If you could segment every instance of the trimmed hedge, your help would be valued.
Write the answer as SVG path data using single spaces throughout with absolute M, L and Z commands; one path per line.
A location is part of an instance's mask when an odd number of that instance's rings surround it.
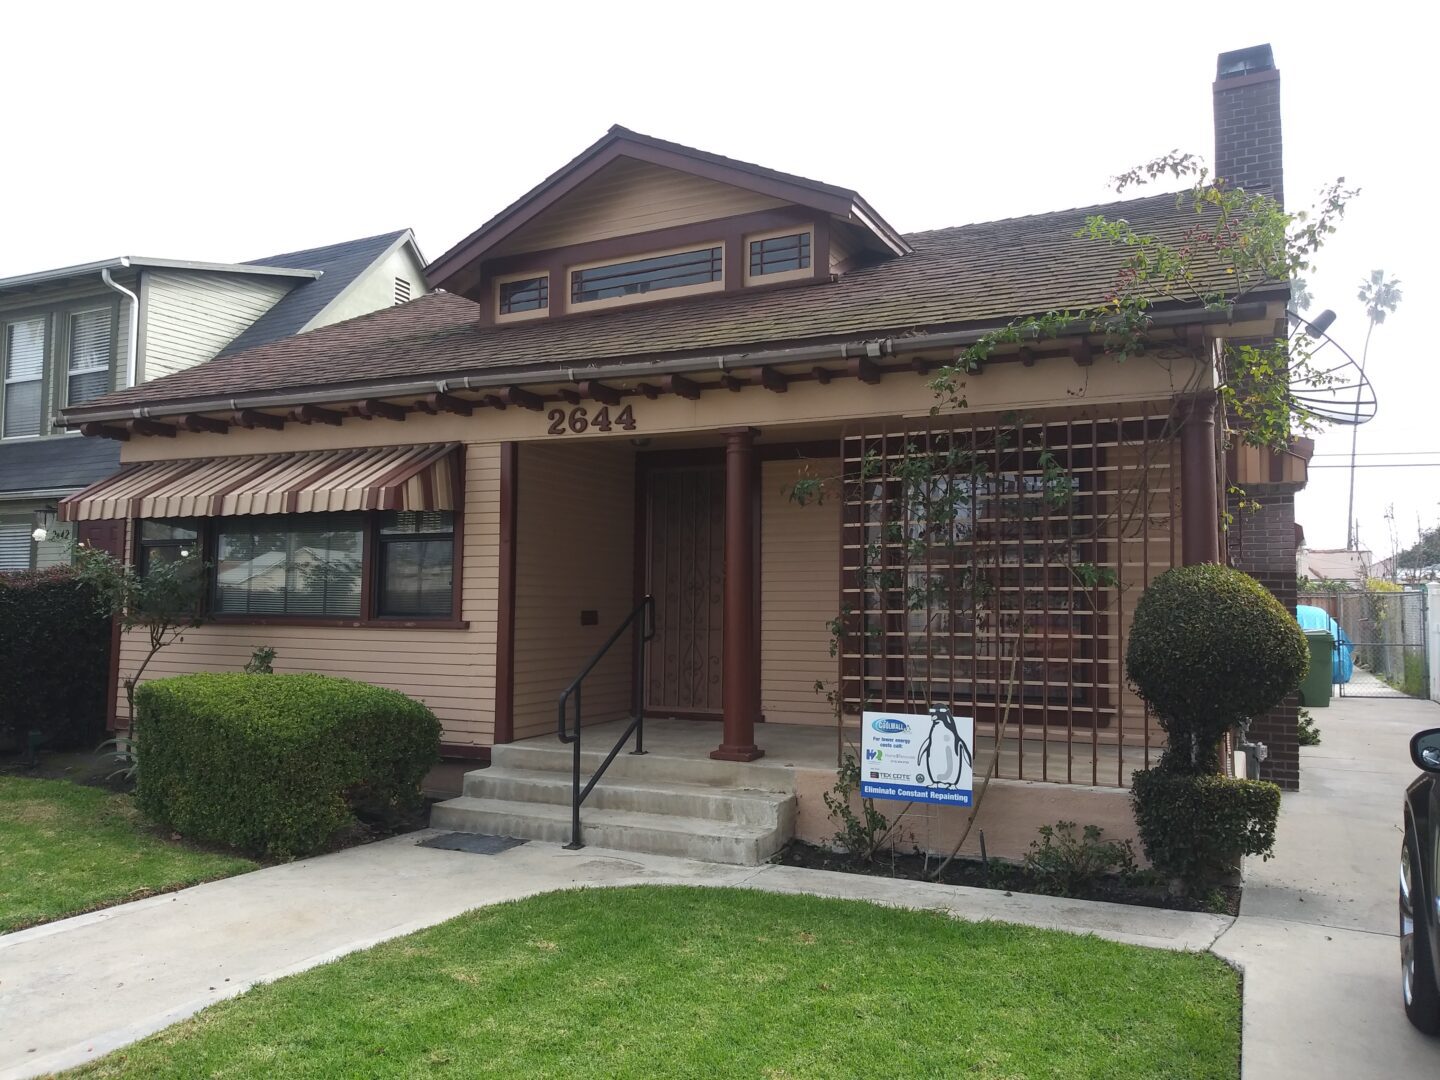
M 1253 577 L 1223 565 L 1208 564 L 1174 568 L 1154 579 L 1136 605 L 1126 656 L 1127 675 L 1168 733 L 1171 751 L 1190 755 L 1190 771 L 1214 771 L 1211 750 L 1227 732 L 1266 712 L 1296 688 L 1308 669 L 1309 649 L 1293 614 Z
M 276 857 L 302 856 L 322 849 L 355 823 L 357 812 L 369 817 L 406 814 L 420 807 L 420 782 L 439 756 L 440 723 L 428 708 L 398 692 L 346 679 L 310 674 L 202 673 L 146 682 L 136 689 L 140 767 L 137 797 L 142 810 L 185 836 Z
M 0 572 L 0 696 L 0 748 L 24 749 L 29 731 L 40 731 L 44 750 L 93 749 L 104 736 L 111 633 L 111 621 L 100 612 L 96 591 L 79 581 L 72 566 L 57 566 L 39 571 Z
M 1161 767 L 1134 773 L 1132 799 L 1138 828 L 1145 853 L 1157 870 L 1182 883 L 1188 892 L 1199 892 L 1225 878 L 1237 868 L 1239 856 L 1258 855 L 1268 859 L 1273 852 L 1281 799 L 1280 789 L 1273 783 L 1215 775 L 1179 773 Z

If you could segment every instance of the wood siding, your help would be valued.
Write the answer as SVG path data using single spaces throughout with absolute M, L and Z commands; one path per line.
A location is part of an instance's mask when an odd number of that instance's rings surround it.
M 521 739 L 555 730 L 557 697 L 634 606 L 634 452 L 628 445 L 602 444 L 559 445 L 542 443 L 522 446 L 519 455 L 514 660 L 514 738 Z M 627 716 L 630 703 L 630 654 L 627 642 L 619 644 L 586 681 L 582 694 L 585 721 L 599 723 Z M 584 609 L 598 613 L 595 625 L 580 625 Z
M 817 680 L 832 690 L 837 676 L 837 660 L 831 656 L 828 623 L 838 614 L 840 599 L 840 500 L 801 506 L 788 499 L 787 491 L 797 478 L 801 467 L 794 460 L 778 460 L 762 465 L 761 550 L 761 708 L 767 722 L 833 724 L 833 712 L 823 693 L 815 690 Z M 838 476 L 839 458 L 807 462 L 814 475 Z
M 240 671 L 256 646 L 267 645 L 277 649 L 276 672 L 309 671 L 361 680 L 397 690 L 426 703 L 442 721 L 446 743 L 481 746 L 493 742 L 499 517 L 499 450 L 495 444 L 471 444 L 466 452 L 462 617 L 470 622 L 468 630 L 446 630 L 210 624 L 187 632 L 181 642 L 159 653 L 145 673 L 145 680 L 199 671 Z M 121 640 L 120 676 L 133 672 L 145 655 L 144 634 L 132 633 Z M 125 709 L 123 687 L 117 703 L 122 717 Z
M 492 256 L 544 250 L 780 207 L 783 201 L 674 170 L 622 158 L 603 169 L 598 174 L 496 248 Z
M 406 242 L 377 263 L 370 266 L 338 296 L 328 304 L 307 323 L 302 333 L 383 309 L 394 305 L 396 278 L 404 279 L 409 285 L 412 300 L 431 292 L 427 285 L 422 266 L 415 256 L 413 247 Z
M 112 313 L 110 388 L 124 389 L 128 359 L 129 327 L 132 306 L 128 298 L 102 284 L 97 271 L 94 276 L 41 287 L 0 298 L 0 322 L 36 316 L 47 317 L 43 391 L 47 417 L 53 420 L 65 405 L 68 370 L 67 340 L 69 315 L 86 310 L 109 309 Z M 112 278 L 131 291 L 139 290 L 137 275 L 132 271 L 115 271 Z M 48 435 L 64 433 L 64 427 L 56 423 L 45 423 L 42 430 Z M 52 486 L 40 476 L 34 487 L 41 488 Z
M 185 271 L 154 270 L 144 273 L 144 335 L 140 381 L 149 381 L 211 359 L 304 279 L 273 279 L 259 276 Z

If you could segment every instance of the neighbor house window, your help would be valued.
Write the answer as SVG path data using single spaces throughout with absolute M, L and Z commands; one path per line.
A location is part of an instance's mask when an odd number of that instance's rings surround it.
M 447 511 L 406 512 L 382 513 L 378 525 L 378 593 L 376 613 L 381 616 L 433 617 L 451 615 L 453 600 L 454 530 L 452 513 Z
M 579 303 L 636 295 L 674 288 L 699 285 L 721 281 L 723 273 L 723 247 L 717 246 L 571 271 L 572 302 Z
M 218 519 L 214 573 L 214 611 L 219 614 L 283 615 L 321 617 L 360 617 L 362 613 L 363 548 L 365 518 L 359 513 L 260 516 Z
M 412 298 L 412 288 L 409 280 L 397 276 L 394 280 L 394 305 L 400 305 L 409 302 Z
M 749 245 L 749 272 L 751 277 L 807 269 L 811 264 L 811 237 L 807 231 L 783 236 L 772 237 L 751 241 Z
M 75 312 L 69 319 L 67 405 L 76 405 L 98 398 L 109 391 L 112 353 L 112 314 L 109 309 Z
M 0 436 L 7 437 L 39 436 L 42 432 L 43 414 L 43 376 L 47 319 L 40 317 L 5 323 L 0 345 L 3 350 L 3 414 L 0 418 Z
M 499 285 L 499 314 L 506 315 L 548 309 L 548 275 L 503 282 Z
M 31 527 L 28 522 L 0 523 L 0 571 L 19 570 L 30 570 L 32 548 Z

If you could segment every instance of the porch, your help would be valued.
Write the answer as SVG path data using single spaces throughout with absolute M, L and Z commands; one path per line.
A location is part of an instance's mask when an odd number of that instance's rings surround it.
M 675 718 L 651 718 L 644 723 L 645 755 L 619 753 L 585 802 L 581 814 L 583 843 L 597 847 L 696 857 L 718 862 L 754 865 L 768 860 L 792 838 L 827 845 L 836 829 L 823 800 L 836 781 L 837 734 L 833 726 L 769 723 L 757 725 L 756 740 L 765 756 L 746 763 L 716 759 L 712 754 L 719 724 Z M 1143 766 L 1144 756 L 1116 741 L 1096 742 L 1088 748 L 1031 732 L 1002 739 L 1000 771 L 1014 775 L 1028 769 L 1037 780 L 994 780 L 963 851 L 978 856 L 983 832 L 990 856 L 1019 859 L 1041 825 L 1069 819 L 1102 826 L 1111 837 L 1134 837 L 1127 790 L 1122 787 L 1038 780 L 1040 775 L 1124 776 Z M 434 807 L 433 827 L 562 843 L 570 841 L 573 749 L 550 733 L 494 747 L 491 767 L 466 773 L 460 796 Z M 968 815 L 955 809 L 884 801 L 878 808 L 898 824 L 893 842 L 898 849 L 947 850 L 957 842 Z M 587 782 L 623 733 L 628 720 L 586 726 L 582 732 L 580 783 Z M 995 751 L 994 736 L 979 735 L 974 775 L 985 776 Z M 858 724 L 845 728 L 846 745 L 858 744 Z
M 932 421 L 869 419 L 848 424 L 693 432 L 681 437 L 509 445 L 502 460 L 501 613 L 495 743 L 554 738 L 556 697 L 646 594 L 654 597 L 655 633 L 640 673 L 628 641 L 614 648 L 584 683 L 583 725 L 607 725 L 635 715 L 698 722 L 696 727 L 655 728 L 656 748 L 698 754 L 705 739 L 714 758 L 746 762 L 812 745 L 833 770 L 836 707 L 854 727 L 863 708 L 922 712 L 934 701 L 974 718 L 982 754 L 977 777 L 1001 737 L 998 778 L 1126 788 L 1135 769 L 1154 764 L 1165 738 L 1123 679 L 1123 654 L 1135 601 L 1151 579 L 1180 562 L 1210 555 L 1190 552 L 1199 531 L 1213 548 L 1216 532 L 1204 513 L 1182 518 L 1182 451 L 1167 409 L 1135 405 L 1051 411 L 1020 422 L 982 416 Z M 801 483 L 822 484 L 823 497 L 794 498 Z M 818 727 L 819 739 L 777 732 Z

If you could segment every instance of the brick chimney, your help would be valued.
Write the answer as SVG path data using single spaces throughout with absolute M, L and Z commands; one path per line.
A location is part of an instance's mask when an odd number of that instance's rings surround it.
M 1231 185 L 1250 191 L 1268 190 L 1280 204 L 1284 205 L 1280 95 L 1280 82 L 1270 44 L 1219 54 L 1214 86 L 1215 176 Z

